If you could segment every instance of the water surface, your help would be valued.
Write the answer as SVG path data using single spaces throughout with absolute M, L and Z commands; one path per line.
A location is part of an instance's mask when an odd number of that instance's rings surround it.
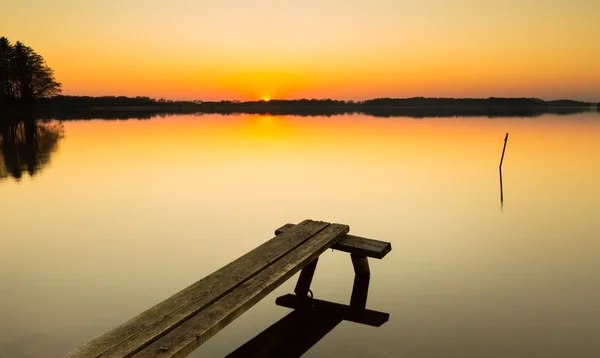
M 390 313 L 390 321 L 378 329 L 344 321 L 309 351 L 305 356 L 485 357 L 597 357 L 600 353 L 600 266 L 597 259 L 600 252 L 600 116 L 593 112 L 567 116 L 547 115 L 531 118 L 377 118 L 355 115 L 333 117 L 253 116 L 173 116 L 140 121 L 64 121 L 53 145 L 20 155 L 20 164 L 37 160 L 31 177 L 26 164 L 18 181 L 7 168 L 15 161 L 14 152 L 0 154 L 0 214 L 2 229 L 0 241 L 0 358 L 61 356 L 226 264 L 272 237 L 274 228 L 308 218 L 348 224 L 353 234 L 393 242 L 393 251 L 382 261 L 373 261 L 368 308 Z M 293 278 L 200 348 L 194 356 L 224 356 L 290 312 L 274 304 L 274 298 L 293 291 Z M 320 259 L 312 289 L 316 298 L 348 303 L 354 274 L 348 254 L 328 251 Z M 510 133 L 503 169 L 504 205 L 500 203 L 498 167 L 504 136 Z

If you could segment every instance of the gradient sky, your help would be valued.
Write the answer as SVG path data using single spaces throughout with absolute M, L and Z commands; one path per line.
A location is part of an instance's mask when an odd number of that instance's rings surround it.
M 443 96 L 463 97 L 522 96 L 550 99 L 565 98 L 600 101 L 600 0 L 453 0 L 402 1 L 398 0 L 282 0 L 278 1 L 256 0 L 128 0 L 0 0 L 0 35 L 24 42 L 44 56 L 64 88 L 64 94 L 89 95 L 143 95 L 173 99 L 215 99 L 308 98 L 363 99 L 377 97 Z

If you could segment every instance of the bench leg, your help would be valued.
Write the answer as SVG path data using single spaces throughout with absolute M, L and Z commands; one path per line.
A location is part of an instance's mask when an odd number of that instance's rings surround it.
M 297 283 L 294 291 L 296 295 L 302 297 L 306 297 L 308 294 L 315 270 L 318 262 L 318 257 L 302 269 Z
M 358 312 L 366 309 L 366 305 L 370 278 L 370 270 L 367 257 L 351 254 L 351 258 L 355 273 L 355 277 L 350 302 L 350 308 L 354 311 Z
M 350 307 L 352 311 L 357 312 L 364 311 L 366 308 L 366 304 L 367 300 L 370 276 L 356 275 L 354 281 L 350 302 Z
M 368 262 L 368 258 L 365 256 L 360 256 L 352 254 L 351 253 L 351 258 L 355 273 L 356 276 L 370 276 L 370 271 Z

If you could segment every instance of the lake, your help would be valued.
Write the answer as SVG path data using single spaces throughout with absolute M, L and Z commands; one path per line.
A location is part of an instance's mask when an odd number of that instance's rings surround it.
M 97 120 L 38 123 L 46 141 L 16 152 L 5 148 L 0 158 L 0 358 L 57 357 L 100 335 L 270 239 L 278 226 L 310 219 L 348 224 L 352 234 L 391 242 L 394 250 L 382 260 L 371 260 L 371 278 L 367 308 L 391 314 L 389 322 L 377 328 L 344 321 L 306 353 L 305 357 L 568 357 L 600 357 L 600 116 L 596 111 L 577 114 L 528 117 L 379 118 L 360 115 L 313 117 L 247 115 L 195 115 L 158 117 L 147 120 Z M 200 348 L 192 356 L 220 357 L 228 354 L 291 311 L 275 305 L 275 298 L 293 291 L 295 276 Z M 354 276 L 349 254 L 328 251 L 321 256 L 312 286 L 315 298 L 348 304 Z M 510 133 L 503 168 L 504 204 L 500 202 L 498 166 L 506 132 Z M 13 163 L 29 163 L 30 170 L 15 168 Z

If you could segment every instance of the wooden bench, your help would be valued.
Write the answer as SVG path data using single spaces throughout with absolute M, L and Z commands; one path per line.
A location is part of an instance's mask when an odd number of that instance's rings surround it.
M 391 244 L 348 235 L 349 226 L 310 220 L 306 220 L 296 225 L 287 224 L 276 231 L 276 237 L 137 316 L 99 337 L 85 344 L 65 356 L 69 358 L 90 357 L 98 358 L 121 357 L 185 357 L 296 273 L 302 270 L 294 293 L 305 298 L 310 291 L 310 286 L 318 257 L 329 248 L 351 253 L 356 275 L 369 276 L 367 257 L 382 258 L 391 250 Z M 291 307 L 300 303 L 287 299 L 286 304 Z

